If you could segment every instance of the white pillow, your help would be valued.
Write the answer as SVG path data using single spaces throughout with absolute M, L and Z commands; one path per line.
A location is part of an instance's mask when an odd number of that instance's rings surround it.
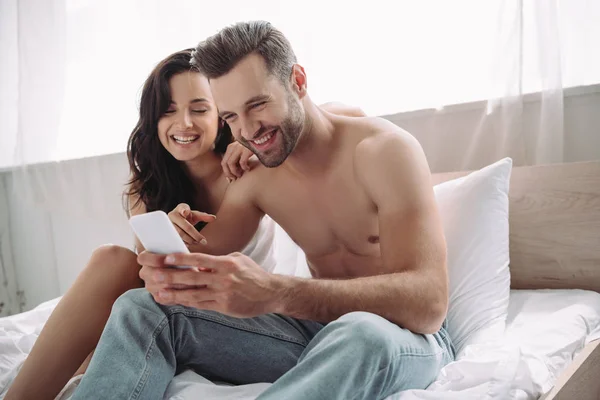
M 447 244 L 449 283 L 449 308 L 447 317 L 448 331 L 457 352 L 457 359 L 461 357 L 461 352 L 467 345 L 501 339 L 505 328 L 510 289 L 508 199 L 509 181 L 512 168 L 512 159 L 506 158 L 466 176 L 436 185 L 434 190 L 442 220 Z

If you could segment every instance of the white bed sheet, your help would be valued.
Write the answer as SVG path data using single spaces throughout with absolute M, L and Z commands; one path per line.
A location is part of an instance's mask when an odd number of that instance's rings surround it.
M 600 294 L 594 292 L 577 290 L 539 290 L 535 291 L 511 290 L 506 333 L 502 342 L 481 344 L 467 348 L 458 360 L 443 368 L 436 381 L 425 390 L 413 390 L 401 392 L 391 396 L 386 400 L 447 399 L 486 399 L 490 400 L 511 399 L 534 399 L 551 389 L 557 377 L 587 343 L 600 338 Z M 7 388 L 32 346 L 58 299 L 42 304 L 32 311 L 0 319 L 0 400 L 4 397 Z M 216 385 L 191 371 L 186 371 L 174 378 L 164 398 L 169 400 L 224 399 L 245 400 L 254 399 L 268 387 L 268 383 L 237 386 Z M 62 400 L 68 400 L 79 379 L 75 378 L 67 389 L 58 397 Z

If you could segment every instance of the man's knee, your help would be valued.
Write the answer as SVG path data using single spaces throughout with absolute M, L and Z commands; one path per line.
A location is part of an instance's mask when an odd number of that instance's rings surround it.
M 115 314 L 124 315 L 139 313 L 144 309 L 159 309 L 159 308 L 151 295 L 145 288 L 135 289 L 129 290 L 117 298 L 113 306 L 111 316 Z
M 430 335 L 423 336 L 402 328 L 375 314 L 364 312 L 352 312 L 341 317 L 330 324 L 337 324 L 334 335 L 340 334 L 348 347 L 348 351 L 360 358 L 362 363 L 367 362 L 377 370 L 388 369 L 396 376 L 399 383 L 407 388 L 424 388 L 435 379 L 443 363 L 444 351 Z
M 353 351 L 361 350 L 368 357 L 375 357 L 380 358 L 382 362 L 388 361 L 393 358 L 409 354 L 413 355 L 418 354 L 428 355 L 439 348 L 433 349 L 429 340 L 425 337 L 414 333 L 397 325 L 378 315 L 366 312 L 353 312 L 344 315 L 330 324 L 337 334 L 343 336 L 346 345 L 352 347 Z
M 348 344 L 352 346 L 356 349 L 362 349 L 368 353 L 389 353 L 392 349 L 393 344 L 397 338 L 399 328 L 378 315 L 366 312 L 354 312 L 344 315 L 337 320 L 331 323 L 335 325 L 336 330 L 341 332 Z

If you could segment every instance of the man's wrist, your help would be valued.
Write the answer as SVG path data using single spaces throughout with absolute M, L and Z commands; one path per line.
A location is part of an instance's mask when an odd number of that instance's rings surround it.
M 277 274 L 273 274 L 272 278 L 273 292 L 273 298 L 270 307 L 270 312 L 284 315 L 288 315 L 288 303 L 293 296 L 292 294 L 297 284 L 298 279 L 288 276 Z

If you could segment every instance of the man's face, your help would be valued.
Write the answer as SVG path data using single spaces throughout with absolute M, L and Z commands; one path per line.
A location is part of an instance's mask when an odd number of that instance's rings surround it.
M 251 54 L 238 63 L 230 72 L 223 76 L 210 81 L 212 92 L 221 116 L 230 126 L 235 139 L 255 153 L 261 162 L 267 167 L 277 167 L 285 161 L 296 145 L 304 127 L 304 109 L 298 97 L 276 77 L 269 74 L 262 56 Z

